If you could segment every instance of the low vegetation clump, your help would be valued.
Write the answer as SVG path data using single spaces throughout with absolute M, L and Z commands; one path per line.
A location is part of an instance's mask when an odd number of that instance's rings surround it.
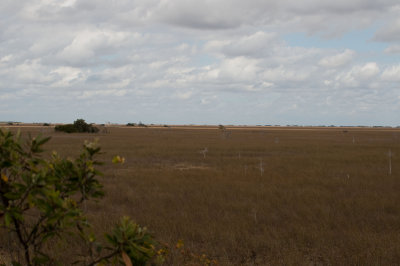
M 99 132 L 99 129 L 91 124 L 87 124 L 84 119 L 78 119 L 72 124 L 58 125 L 55 127 L 55 131 L 59 131 L 69 133 L 95 133 Z
M 137 127 L 135 126 L 140 127 L 147 127 L 147 125 L 141 122 L 136 123 L 132 123 L 130 122 L 126 124 L 126 126 L 131 127 Z

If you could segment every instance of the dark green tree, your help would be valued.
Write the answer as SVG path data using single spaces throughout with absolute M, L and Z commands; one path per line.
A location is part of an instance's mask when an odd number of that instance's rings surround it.
M 90 132 L 90 125 L 86 123 L 84 119 L 78 119 L 76 120 L 75 120 L 73 124 L 77 131 L 78 132 Z
M 86 123 L 84 119 L 76 119 L 73 124 L 58 125 L 55 127 L 55 131 L 60 131 L 68 133 L 96 133 L 100 130 L 99 129 L 91 124 Z

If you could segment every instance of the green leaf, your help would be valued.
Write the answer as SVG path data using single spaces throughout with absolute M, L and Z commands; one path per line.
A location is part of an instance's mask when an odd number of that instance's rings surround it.
M 4 195 L 7 199 L 12 200 L 16 200 L 20 198 L 22 194 L 21 193 L 11 192 L 7 192 L 9 193 L 5 193 Z
M 4 216 L 5 221 L 5 225 L 8 227 L 9 227 L 12 221 L 12 218 L 10 213 L 8 212 L 6 212 Z
M 117 241 L 116 240 L 112 235 L 106 234 L 105 237 L 108 242 L 113 245 L 117 245 Z
M 97 253 L 101 253 L 102 249 L 103 251 L 103 246 L 98 242 L 94 243 L 96 244 L 96 251 Z
M 48 256 L 43 254 L 42 256 L 37 256 L 33 258 L 34 264 L 37 265 L 48 265 L 50 261 L 49 257 Z
M 44 144 L 50 140 L 52 138 L 50 137 L 44 137 L 46 138 L 38 139 L 37 145 L 40 146 Z
M 10 212 L 11 216 L 17 220 L 22 221 L 24 220 L 24 218 L 22 214 L 21 215 L 21 210 L 17 209 L 12 209 Z

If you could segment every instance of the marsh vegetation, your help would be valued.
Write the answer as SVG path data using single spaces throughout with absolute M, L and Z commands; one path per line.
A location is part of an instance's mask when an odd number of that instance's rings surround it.
M 173 248 L 180 240 L 192 253 L 206 256 L 222 265 L 391 265 L 400 262 L 399 218 L 400 214 L 400 131 L 395 129 L 365 129 L 353 128 L 345 130 L 337 128 L 306 129 L 292 128 L 225 128 L 223 133 L 219 128 L 110 127 L 107 134 L 69 134 L 47 131 L 52 138 L 46 145 L 47 151 L 57 150 L 61 155 L 76 156 L 84 140 L 98 138 L 104 152 L 99 159 L 107 163 L 100 168 L 105 175 L 100 178 L 106 193 L 105 199 L 98 203 L 88 202 L 87 215 L 98 232 L 108 231 L 121 216 L 129 215 L 138 223 L 148 227 L 157 240 L 171 248 L 167 263 L 173 265 L 191 264 Z M 116 167 L 110 161 L 117 154 L 125 158 L 125 163 Z M 42 131 L 41 127 L 22 128 L 23 135 L 29 132 L 33 135 Z M 70 254 L 62 250 L 53 250 L 67 259 Z M 6 250 L 8 244 L 6 238 L 2 238 L 1 249 Z M 200 152 L 207 147 L 207 156 Z

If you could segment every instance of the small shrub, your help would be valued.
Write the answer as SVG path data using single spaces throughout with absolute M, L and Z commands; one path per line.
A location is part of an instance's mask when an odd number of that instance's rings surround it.
M 59 131 L 69 133 L 95 133 L 99 132 L 99 129 L 92 124 L 88 124 L 82 119 L 78 119 L 72 124 L 59 125 L 55 127 L 55 131 Z
M 69 133 L 73 133 L 78 132 L 76 128 L 73 124 L 67 124 L 63 125 L 58 125 L 55 127 L 55 131 L 59 131 Z
M 50 123 L 43 123 L 43 126 L 50 126 Z
M 95 143 L 86 142 L 80 155 L 75 159 L 63 159 L 54 152 L 49 160 L 43 159 L 41 155 L 42 147 L 50 138 L 31 138 L 26 145 L 21 145 L 21 139 L 19 135 L 15 136 L 10 132 L 3 132 L 0 128 L 0 226 L 9 232 L 18 244 L 18 248 L 10 252 L 23 255 L 17 256 L 19 261 L 13 261 L 10 265 L 63 265 L 54 256 L 52 251 L 56 247 L 48 248 L 57 239 L 61 241 L 65 235 L 74 235 L 84 243 L 87 254 L 81 254 L 75 262 L 81 265 L 92 265 L 125 263 L 127 265 L 145 265 L 156 253 L 156 243 L 146 229 L 134 223 L 128 218 L 123 218 L 110 233 L 106 234 L 105 243 L 96 240 L 94 234 L 89 232 L 90 226 L 82 208 L 87 200 L 104 197 L 104 193 L 102 185 L 96 177 L 102 173 L 95 168 L 102 163 L 94 159 L 100 151 L 100 147 Z M 116 155 L 114 163 L 123 163 L 124 159 Z
M 126 126 L 132 126 L 133 127 L 137 125 L 134 123 L 127 123 Z
M 160 262 L 168 265 L 175 265 L 179 262 L 185 265 L 200 265 L 209 266 L 218 265 L 218 261 L 209 257 L 205 254 L 200 254 L 186 247 L 185 246 L 183 240 L 178 240 L 175 246 L 167 245 L 169 244 L 164 244 L 157 252 L 158 257 L 157 258 Z
M 98 133 L 99 132 L 99 128 L 96 127 L 92 124 L 90 124 L 89 131 L 89 133 Z

